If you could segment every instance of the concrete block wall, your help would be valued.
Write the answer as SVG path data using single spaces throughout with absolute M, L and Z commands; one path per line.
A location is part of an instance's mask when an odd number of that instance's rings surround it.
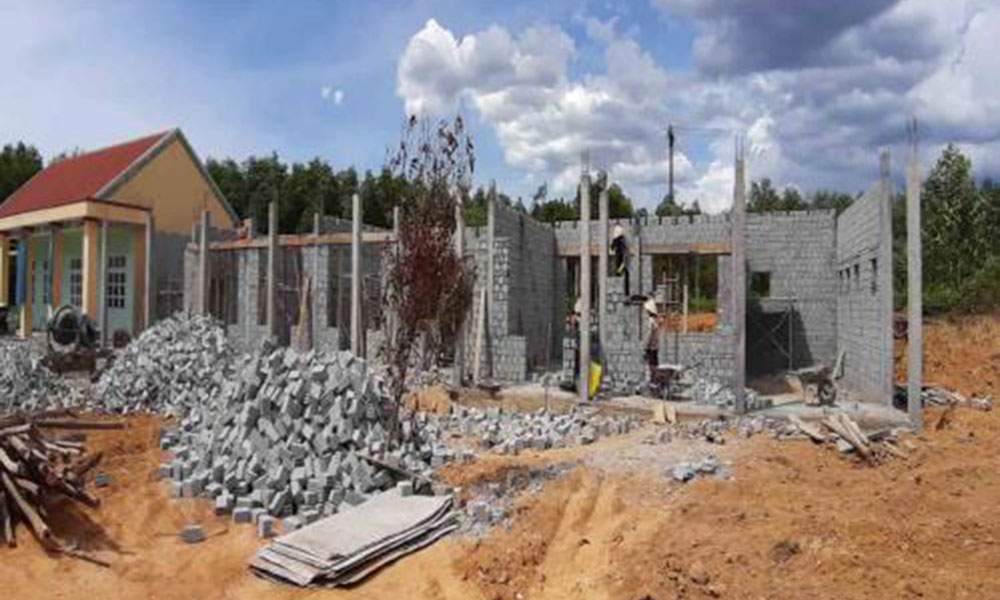
M 747 238 L 748 286 L 754 272 L 770 273 L 770 298 L 792 299 L 792 333 L 793 369 L 818 364 L 833 364 L 836 352 L 836 286 L 834 274 L 836 235 L 835 211 L 830 210 L 753 214 L 747 216 Z M 788 361 L 767 339 L 761 328 L 777 322 L 789 302 L 764 300 L 755 304 L 748 292 L 748 308 L 747 343 L 748 369 L 752 372 L 771 372 L 787 368 Z M 783 335 L 780 344 L 787 345 L 787 336 Z
M 891 338 L 886 333 L 891 330 L 891 287 L 884 284 L 884 277 L 891 272 L 891 254 L 888 264 L 882 264 L 885 244 L 891 253 L 891 236 L 885 234 L 888 224 L 884 222 L 883 203 L 887 203 L 880 184 L 876 183 L 837 218 L 835 271 L 832 278 L 836 301 L 837 351 L 845 351 L 843 382 L 857 399 L 875 402 L 889 402 L 886 393 L 887 382 L 893 380 Z

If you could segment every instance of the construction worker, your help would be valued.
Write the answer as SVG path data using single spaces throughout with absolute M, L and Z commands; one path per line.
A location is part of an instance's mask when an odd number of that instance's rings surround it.
M 647 316 L 650 330 L 646 342 L 644 356 L 647 367 L 651 385 L 656 384 L 658 380 L 657 374 L 659 363 L 659 354 L 661 317 L 658 313 L 657 305 L 653 298 L 648 298 L 643 305 L 643 309 Z
M 627 298 L 629 295 L 629 273 L 627 264 L 628 248 L 624 228 L 620 225 L 616 224 L 613 229 L 612 234 L 612 239 L 610 245 L 610 254 L 614 258 L 612 266 L 614 276 L 624 276 L 624 293 Z

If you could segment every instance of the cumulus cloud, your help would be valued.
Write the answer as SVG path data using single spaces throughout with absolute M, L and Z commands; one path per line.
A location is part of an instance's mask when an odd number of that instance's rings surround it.
M 463 102 L 476 109 L 483 118 L 494 127 L 507 163 L 515 168 L 546 175 L 553 191 L 570 192 L 578 182 L 581 154 L 588 151 L 593 167 L 609 170 L 616 181 L 633 188 L 663 188 L 667 170 L 665 140 L 666 104 L 671 77 L 632 39 L 618 35 L 614 22 L 589 21 L 586 28 L 592 41 L 602 47 L 605 71 L 574 80 L 569 77 L 569 65 L 577 50 L 574 40 L 559 27 L 533 26 L 516 36 L 497 26 L 459 38 L 432 19 L 409 42 L 398 65 L 397 89 L 409 114 L 439 114 L 456 110 Z M 682 154 L 675 159 L 675 175 L 680 183 L 694 177 L 692 163 Z
M 692 70 L 668 71 L 630 34 L 623 34 L 617 21 L 579 17 L 585 35 L 575 40 L 559 27 L 535 26 L 515 35 L 498 25 L 459 37 L 432 19 L 411 38 L 397 66 L 397 91 L 409 113 L 438 114 L 469 106 L 494 128 L 507 164 L 534 181 L 548 180 L 553 191 L 569 192 L 578 180 L 580 153 L 587 149 L 595 166 L 608 169 L 627 191 L 651 208 L 665 191 L 666 163 L 665 124 L 671 122 L 691 125 L 678 133 L 686 141 L 698 127 L 703 145 L 691 159 L 691 144 L 681 144 L 675 163 L 678 197 L 714 211 L 729 207 L 732 191 L 733 132 L 747 135 L 750 176 L 804 189 L 829 188 L 851 192 L 865 188 L 877 172 L 877 151 L 885 146 L 901 152 L 907 117 L 915 114 L 921 122 L 925 161 L 933 160 L 940 145 L 954 140 L 989 170 L 1000 162 L 990 151 L 1000 145 L 1000 79 L 991 75 L 1000 48 L 1000 6 L 986 0 L 873 0 L 785 5 L 763 0 L 651 0 L 656 7 L 691 24 L 695 32 Z M 599 52 L 603 65 L 582 74 L 571 68 L 585 45 Z

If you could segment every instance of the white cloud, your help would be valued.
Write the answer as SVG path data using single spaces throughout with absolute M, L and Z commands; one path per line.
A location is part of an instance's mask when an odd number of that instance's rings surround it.
M 676 182 L 680 200 L 698 200 L 703 209 L 720 210 L 729 206 L 732 194 L 733 132 L 747 134 L 749 178 L 770 177 L 777 186 L 792 185 L 807 191 L 824 187 L 850 192 L 864 189 L 877 173 L 877 152 L 886 146 L 901 158 L 907 117 L 915 114 L 921 122 L 925 163 L 933 160 L 942 142 L 956 141 L 974 157 L 979 174 L 997 174 L 999 161 L 991 151 L 1000 143 L 1000 78 L 993 73 L 1000 48 L 1000 7 L 987 0 L 961 0 L 945 3 L 934 0 L 860 0 L 795 10 L 780 10 L 767 0 L 652 0 L 656 7 L 694 23 L 693 71 L 669 72 L 633 36 L 621 34 L 618 21 L 576 17 L 587 37 L 576 42 L 559 28 L 538 26 L 515 35 L 497 26 L 459 37 L 433 20 L 412 37 L 397 66 L 397 92 L 410 113 L 440 113 L 471 106 L 495 130 L 506 163 L 534 182 L 548 180 L 556 193 L 571 191 L 578 178 L 580 152 L 589 149 L 594 166 L 608 169 L 630 194 L 651 207 L 666 190 L 664 126 L 668 121 L 691 126 L 679 129 Z M 602 54 L 603 66 L 580 74 L 572 68 L 581 53 L 576 44 L 590 44 Z
M 578 181 L 581 153 L 589 151 L 592 167 L 610 170 L 611 176 L 638 198 L 659 198 L 664 194 L 667 169 L 665 135 L 670 77 L 634 40 L 617 34 L 614 22 L 586 21 L 591 40 L 602 48 L 606 71 L 571 80 L 568 68 L 577 51 L 574 41 L 561 29 L 549 26 L 532 26 L 516 37 L 497 25 L 459 38 L 432 19 L 410 41 L 399 62 L 396 88 L 410 114 L 442 114 L 458 109 L 463 103 L 475 108 L 485 121 L 494 127 L 508 166 L 548 178 L 552 192 L 569 193 Z M 696 177 L 691 162 L 682 153 L 675 157 L 675 177 L 679 183 Z M 717 198 L 708 203 L 721 208 Z

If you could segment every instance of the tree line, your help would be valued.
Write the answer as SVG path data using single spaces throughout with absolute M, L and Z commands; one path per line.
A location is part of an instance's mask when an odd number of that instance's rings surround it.
M 987 179 L 977 183 L 972 174 L 972 160 L 952 144 L 944 148 L 922 185 L 922 231 L 925 310 L 932 313 L 953 310 L 979 310 L 1000 305 L 1000 183 Z M 262 157 L 208 159 L 207 169 L 240 218 L 253 218 L 258 232 L 266 231 L 267 204 L 279 198 L 279 227 L 282 232 L 310 232 L 315 212 L 348 219 L 353 193 L 362 196 L 364 223 L 387 228 L 392 226 L 392 211 L 411 191 L 407 179 L 388 167 L 360 174 L 352 167 L 336 170 L 324 159 L 287 163 L 275 153 Z M 755 212 L 832 209 L 842 213 L 858 196 L 838 191 L 818 190 L 806 196 L 792 186 L 778 190 L 768 178 L 751 181 L 747 210 Z M 19 141 L 0 148 L 0 198 L 5 198 L 43 168 L 43 157 L 36 147 Z M 498 190 L 497 202 L 546 223 L 579 219 L 579 191 L 572 197 L 549 198 L 545 184 L 534 193 L 529 210 L 521 198 L 514 199 Z M 893 228 L 895 291 L 897 307 L 906 304 L 905 267 L 905 203 L 902 189 L 893 197 Z M 617 183 L 608 187 L 610 218 L 647 217 L 646 209 L 638 208 Z M 485 226 L 488 189 L 481 186 L 469 192 L 463 216 L 469 226 Z M 684 205 L 665 195 L 653 213 L 665 217 L 701 214 L 697 201 Z M 599 191 L 606 183 L 600 174 L 591 180 L 591 215 L 596 218 Z M 64 153 L 49 159 L 53 162 L 68 155 Z

